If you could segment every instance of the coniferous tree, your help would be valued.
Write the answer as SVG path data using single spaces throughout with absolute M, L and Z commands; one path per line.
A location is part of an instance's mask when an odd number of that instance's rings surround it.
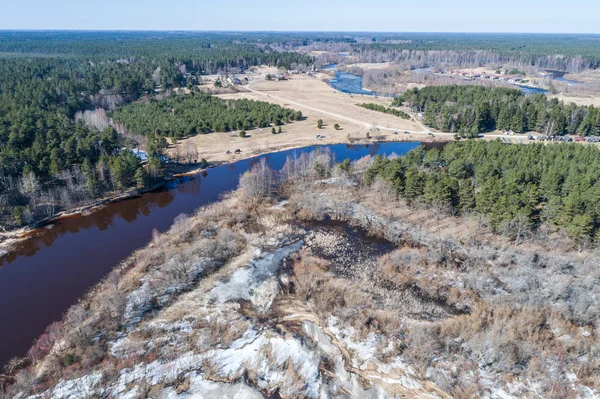
M 475 212 L 484 215 L 493 229 L 517 240 L 522 239 L 527 232 L 545 222 L 562 229 L 577 242 L 592 242 L 598 235 L 600 228 L 600 151 L 596 147 L 573 144 L 557 144 L 551 145 L 535 144 L 526 146 L 508 145 L 500 142 L 468 141 L 447 144 L 442 151 L 434 149 L 425 152 L 422 147 L 412 150 L 404 157 L 391 160 L 378 156 L 365 174 L 365 182 L 369 184 L 378 176 L 393 183 L 395 188 L 409 204 L 420 200 L 438 212 L 446 210 L 453 213 Z

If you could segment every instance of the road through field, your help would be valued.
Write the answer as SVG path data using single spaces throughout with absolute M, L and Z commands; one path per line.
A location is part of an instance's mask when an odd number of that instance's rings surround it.
M 418 131 L 408 130 L 399 127 L 395 128 L 375 125 L 366 121 L 360 120 L 336 113 L 331 112 L 303 103 L 287 98 L 253 89 L 252 85 L 257 82 L 254 81 L 245 86 L 248 91 L 268 98 L 272 98 L 301 108 L 305 108 L 338 119 L 344 120 L 355 124 L 364 126 L 367 129 L 374 127 L 381 130 L 396 131 L 401 130 L 416 134 L 428 134 L 432 132 L 420 123 L 416 122 L 423 130 Z M 450 133 L 439 133 L 445 135 L 454 135 Z
M 250 92 L 264 97 L 268 100 L 269 98 L 278 100 L 298 107 L 312 110 L 312 111 L 338 119 L 344 120 L 355 124 L 364 126 L 367 130 L 374 127 L 380 130 L 391 131 L 405 131 L 414 134 L 419 134 L 449 136 L 453 137 L 455 133 L 437 132 L 433 132 L 421 123 L 417 121 L 413 122 L 423 129 L 418 131 L 413 130 L 409 130 L 399 127 L 393 127 L 377 125 L 368 122 L 325 110 L 296 100 L 253 89 L 252 85 L 258 81 L 253 81 L 244 87 Z M 495 134 L 486 134 L 485 137 L 492 138 L 499 138 L 506 137 L 505 135 Z M 510 138 L 521 139 L 527 139 L 527 136 L 523 135 L 515 135 Z
M 218 98 L 235 100 L 243 98 L 268 102 L 302 111 L 306 120 L 287 123 L 282 126 L 282 134 L 271 134 L 271 128 L 259 128 L 248 131 L 246 137 L 240 137 L 237 131 L 217 134 L 197 135 L 181 140 L 169 150 L 169 155 L 176 157 L 179 150 L 180 154 L 189 141 L 193 142 L 198 151 L 198 159 L 203 158 L 210 162 L 231 162 L 256 154 L 289 148 L 320 144 L 332 144 L 365 139 L 365 133 L 369 132 L 374 137 L 389 141 L 453 141 L 454 133 L 432 131 L 423 125 L 416 117 L 409 120 L 360 107 L 361 103 L 373 103 L 384 106 L 390 106 L 391 99 L 372 96 L 350 95 L 333 89 L 323 81 L 327 76 L 321 75 L 314 77 L 294 75 L 291 80 L 281 81 L 266 81 L 261 77 L 251 81 L 238 92 L 218 94 Z M 484 138 L 491 139 L 508 137 L 500 134 L 486 134 Z M 510 136 L 510 138 L 527 142 L 526 136 Z M 319 129 L 316 122 L 321 118 L 324 123 L 323 128 Z M 237 148 L 242 154 L 234 154 Z M 399 135 L 391 135 L 397 131 Z

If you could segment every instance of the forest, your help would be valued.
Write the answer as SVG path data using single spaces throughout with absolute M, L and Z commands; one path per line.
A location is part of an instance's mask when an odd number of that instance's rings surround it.
M 392 182 L 399 196 L 412 205 L 423 204 L 438 211 L 458 215 L 473 213 L 483 216 L 492 228 L 497 232 L 518 240 L 533 232 L 548 234 L 548 226 L 562 230 L 582 246 L 600 243 L 600 151 L 597 147 L 574 144 L 551 144 L 511 145 L 496 141 L 490 142 L 469 140 L 446 144 L 442 150 L 432 149 L 426 151 L 421 147 L 411 151 L 404 157 L 393 159 L 378 157 L 365 175 L 365 180 L 371 184 L 378 178 Z
M 193 86 L 201 75 L 219 72 L 239 73 L 254 65 L 267 65 L 285 68 L 311 67 L 316 61 L 310 52 L 321 47 L 347 51 L 365 60 L 406 59 L 421 65 L 432 59 L 445 62 L 474 63 L 505 59 L 543 66 L 566 70 L 598 67 L 595 45 L 598 37 L 591 35 L 517 35 L 399 34 L 231 32 L 128 32 L 2 31 L 0 37 L 0 227 L 9 228 L 39 220 L 83 199 L 95 198 L 111 191 L 148 183 L 162 174 L 159 158 L 151 157 L 150 164 L 140 168 L 123 148 L 138 145 L 124 136 L 77 123 L 77 115 L 86 110 L 124 108 L 113 115 L 150 137 L 151 152 L 157 155 L 165 144 L 164 136 L 177 137 L 195 132 L 223 131 L 282 123 L 299 118 L 290 111 L 247 103 L 223 103 L 200 96 L 193 100 L 216 108 L 211 111 L 203 107 L 203 117 L 192 116 L 183 103 L 176 107 L 182 114 L 156 116 L 160 126 L 154 128 L 134 114 L 144 107 L 158 111 L 161 106 L 153 97 L 177 88 Z M 597 135 L 600 129 L 597 109 L 566 105 L 538 96 L 525 97 L 507 92 L 487 92 L 473 97 L 492 95 L 488 102 L 478 97 L 478 105 L 441 100 L 451 94 L 441 94 L 440 101 L 422 100 L 421 92 L 410 92 L 404 95 L 406 102 L 431 102 L 426 121 L 430 126 L 468 136 L 493 128 L 504 128 L 516 131 L 534 130 L 552 134 Z M 245 123 L 231 104 L 247 110 L 253 117 Z M 500 97 L 510 97 L 509 105 L 499 105 Z M 127 106 L 143 98 L 146 102 Z M 119 173 L 125 164 L 128 173 Z
M 82 111 L 99 108 L 110 109 L 171 89 L 188 86 L 199 75 L 231 70 L 239 72 L 249 66 L 266 64 L 285 68 L 297 63 L 312 63 L 311 57 L 295 53 L 277 51 L 265 44 L 247 41 L 237 35 L 203 33 L 117 32 L 4 31 L 0 33 L 0 228 L 4 229 L 35 222 L 53 215 L 58 211 L 103 195 L 107 192 L 148 184 L 161 176 L 160 158 L 151 156 L 148 165 L 142 169 L 132 153 L 120 149 L 137 145 L 112 130 L 101 131 L 78 122 L 76 116 Z M 156 155 L 166 143 L 154 136 L 149 144 Z M 276 119 L 276 114 L 269 114 L 269 123 Z
M 442 131 L 457 133 L 464 137 L 476 137 L 480 133 L 497 129 L 510 130 L 518 133 L 522 132 L 533 131 L 549 135 L 562 135 L 567 134 L 584 136 L 600 135 L 600 110 L 592 106 L 578 106 L 572 103 L 566 104 L 556 99 L 550 99 L 542 94 L 538 94 L 527 96 L 517 89 L 492 87 L 447 85 L 449 86 L 431 86 L 410 90 L 395 98 L 393 106 L 405 105 L 423 114 L 423 122 L 428 126 Z
M 596 69 L 600 67 L 600 56 L 598 52 L 599 35 L 587 34 L 527 34 L 477 33 L 374 33 L 370 34 L 340 35 L 337 39 L 330 37 L 322 41 L 305 39 L 306 47 L 314 50 L 343 51 L 359 58 L 361 62 L 380 62 L 411 63 L 417 66 L 447 64 L 463 67 L 475 67 L 487 64 L 510 64 L 521 69 L 528 67 L 557 70 L 573 73 L 579 73 L 588 69 Z
M 361 104 L 356 104 L 363 108 L 384 113 L 389 114 L 405 119 L 411 119 L 410 115 L 405 112 L 401 110 L 372 103 L 365 103 Z
M 95 65 L 109 61 L 125 64 L 165 63 L 187 68 L 187 72 L 198 72 L 202 74 L 214 73 L 231 68 L 238 69 L 258 65 L 274 65 L 290 69 L 291 63 L 312 64 L 313 58 L 307 55 L 284 51 L 277 51 L 269 44 L 262 43 L 263 35 L 253 34 L 197 32 L 101 32 L 41 31 L 37 32 L 17 31 L 5 31 L 0 34 L 0 58 L 52 58 L 56 57 L 86 64 L 90 61 Z M 83 65 L 72 65 L 77 69 Z
M 152 100 L 134 103 L 118 109 L 112 113 L 112 118 L 117 122 L 122 124 L 129 130 L 137 134 L 179 138 L 199 133 L 220 132 L 228 132 L 234 130 L 248 130 L 254 128 L 263 128 L 271 125 L 278 126 L 288 122 L 302 119 L 302 113 L 270 103 L 244 99 L 234 100 L 224 100 L 205 93 L 193 92 L 188 95 L 182 94 L 169 97 L 163 100 Z

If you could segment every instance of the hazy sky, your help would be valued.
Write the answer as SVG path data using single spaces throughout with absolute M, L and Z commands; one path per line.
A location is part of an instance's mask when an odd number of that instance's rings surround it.
M 467 32 L 547 32 L 600 33 L 600 0 L 501 0 L 497 1 L 445 0 L 247 0 L 105 0 L 98 1 L 74 0 L 1 0 L 0 5 L 0 29 L 108 29 L 131 30 L 287 30 L 320 31 Z

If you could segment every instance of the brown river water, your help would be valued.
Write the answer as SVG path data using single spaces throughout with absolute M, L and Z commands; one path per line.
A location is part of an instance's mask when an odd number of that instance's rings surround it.
M 53 322 L 61 319 L 63 313 L 112 269 L 134 251 L 148 243 L 155 228 L 161 231 L 168 229 L 175 217 L 183 213 L 191 214 L 200 206 L 217 201 L 223 193 L 233 190 L 237 187 L 239 176 L 261 158 L 266 158 L 276 171 L 283 166 L 287 156 L 315 150 L 316 146 L 269 154 L 210 169 L 205 173 L 190 177 L 185 177 L 168 183 L 162 188 L 135 198 L 108 205 L 104 208 L 89 215 L 72 217 L 58 221 L 52 228 L 40 230 L 30 239 L 22 243 L 16 250 L 0 260 L 0 366 L 15 356 L 24 356 L 34 340 Z M 396 153 L 401 156 L 420 143 L 404 142 L 351 145 L 342 144 L 323 146 L 329 149 L 339 161 L 349 158 L 355 160 L 367 155 Z

